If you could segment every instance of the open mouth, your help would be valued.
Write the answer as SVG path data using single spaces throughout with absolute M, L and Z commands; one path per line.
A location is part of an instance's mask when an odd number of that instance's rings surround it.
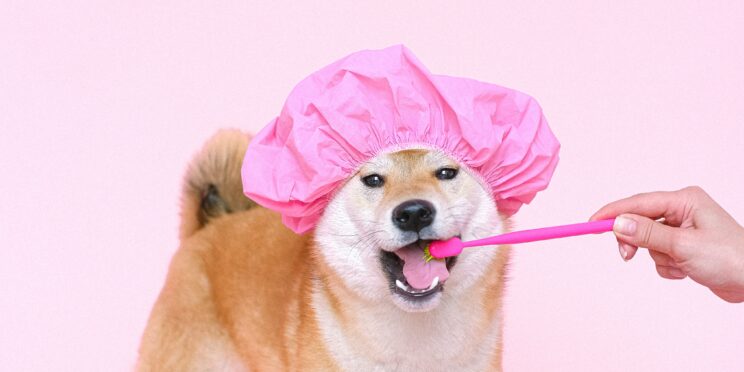
M 457 257 L 451 257 L 441 260 L 426 261 L 424 257 L 424 249 L 432 240 L 417 240 L 416 242 L 400 248 L 394 252 L 381 251 L 381 265 L 389 281 L 391 291 L 411 300 L 421 301 L 443 290 L 449 272 L 457 261 Z

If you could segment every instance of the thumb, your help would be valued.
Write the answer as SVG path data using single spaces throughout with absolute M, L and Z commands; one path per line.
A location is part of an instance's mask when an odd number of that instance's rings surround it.
M 616 217 L 614 224 L 613 230 L 619 239 L 629 244 L 650 249 L 668 254 L 672 251 L 677 240 L 678 233 L 677 229 L 663 224 L 643 216 L 632 214 L 624 214 Z

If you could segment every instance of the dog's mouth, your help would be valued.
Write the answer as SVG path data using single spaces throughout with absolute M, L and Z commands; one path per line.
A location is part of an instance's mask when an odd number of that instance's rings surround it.
M 381 261 L 383 270 L 388 278 L 391 291 L 411 300 L 420 301 L 444 290 L 444 284 L 449 276 L 449 272 L 457 261 L 457 257 L 451 257 L 444 260 L 433 260 L 427 261 L 424 256 L 424 249 L 430 244 L 431 240 L 419 240 L 400 248 L 394 252 L 381 251 Z

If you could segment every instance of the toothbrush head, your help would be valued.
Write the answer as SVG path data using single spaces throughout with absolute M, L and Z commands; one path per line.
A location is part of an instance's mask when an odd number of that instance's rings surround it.
M 462 241 L 458 237 L 454 237 L 444 241 L 432 241 L 429 246 L 425 248 L 424 252 L 428 262 L 432 259 L 442 259 L 458 255 L 462 252 L 464 245 Z
M 432 256 L 430 251 L 431 243 L 429 243 L 424 249 L 424 257 L 423 257 L 426 263 L 427 263 L 435 259 L 437 259 L 436 258 Z

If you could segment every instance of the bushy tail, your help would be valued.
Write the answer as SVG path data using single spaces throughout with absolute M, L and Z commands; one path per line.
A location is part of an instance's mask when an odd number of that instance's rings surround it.
M 181 214 L 180 237 L 183 239 L 190 236 L 214 219 L 226 214 L 248 209 L 256 205 L 242 193 L 241 168 L 243 159 L 250 137 L 246 134 L 238 130 L 228 129 L 219 131 L 207 141 L 201 150 L 194 158 L 188 168 L 183 185 L 181 205 Z

